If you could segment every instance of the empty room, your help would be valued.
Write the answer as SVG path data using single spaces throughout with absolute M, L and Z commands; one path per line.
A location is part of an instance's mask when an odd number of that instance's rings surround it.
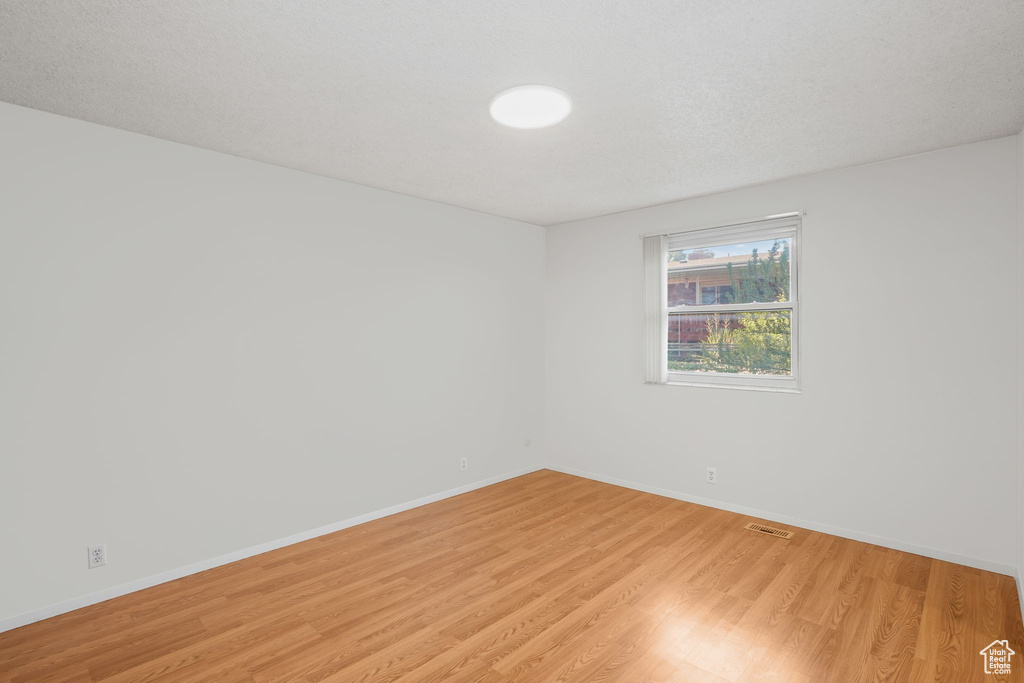
M 549 682 L 839 683 L 1024 681 L 1024 28 L 1024 0 L 711 2 L 707 0 L 335 1 L 0 0 L 0 682 Z

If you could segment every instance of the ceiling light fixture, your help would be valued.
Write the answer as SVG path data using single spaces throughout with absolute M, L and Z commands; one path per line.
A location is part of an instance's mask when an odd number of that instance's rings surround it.
M 491 116 L 498 122 L 511 127 L 525 129 L 534 129 L 553 125 L 565 119 L 572 109 L 571 98 L 564 92 L 556 88 L 540 85 L 525 85 L 506 90 L 498 94 L 492 101 L 490 107 Z

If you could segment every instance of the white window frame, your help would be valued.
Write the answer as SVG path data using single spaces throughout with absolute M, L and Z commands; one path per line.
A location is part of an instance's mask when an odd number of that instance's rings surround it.
M 667 234 L 643 235 L 646 285 L 646 382 L 653 384 L 726 388 L 796 393 L 800 391 L 799 353 L 800 341 L 800 321 L 799 270 L 801 258 L 802 211 L 734 222 L 726 225 L 708 226 Z M 667 371 L 668 346 L 667 331 L 669 313 L 694 313 L 776 311 L 789 311 L 791 324 L 791 372 L 786 376 L 701 372 Z M 710 247 L 740 242 L 769 241 L 784 238 L 790 239 L 791 276 L 789 301 L 739 304 L 696 304 L 667 307 L 667 260 L 669 251 Z

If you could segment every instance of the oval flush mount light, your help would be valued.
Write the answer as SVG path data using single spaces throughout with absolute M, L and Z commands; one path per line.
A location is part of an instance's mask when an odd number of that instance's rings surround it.
M 538 85 L 528 85 L 511 88 L 500 93 L 492 100 L 490 107 L 491 116 L 498 122 L 511 127 L 525 129 L 540 128 L 556 124 L 565 119 L 571 111 L 571 100 L 565 92 L 553 87 Z

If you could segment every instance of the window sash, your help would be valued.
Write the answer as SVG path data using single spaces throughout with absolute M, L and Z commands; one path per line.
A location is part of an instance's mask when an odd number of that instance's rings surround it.
M 728 226 L 720 228 L 707 228 L 667 234 L 667 251 L 673 251 L 704 247 L 712 247 L 739 242 L 752 241 L 759 241 L 775 238 L 795 237 L 800 223 L 799 214 L 790 214 L 783 218 L 766 219 L 760 222 L 746 223 L 736 226 Z
M 686 313 L 697 314 L 701 313 L 763 311 L 770 310 L 793 310 L 798 302 L 794 300 L 782 302 L 762 302 L 738 304 L 733 303 L 727 304 L 686 304 L 666 308 L 667 313 Z

